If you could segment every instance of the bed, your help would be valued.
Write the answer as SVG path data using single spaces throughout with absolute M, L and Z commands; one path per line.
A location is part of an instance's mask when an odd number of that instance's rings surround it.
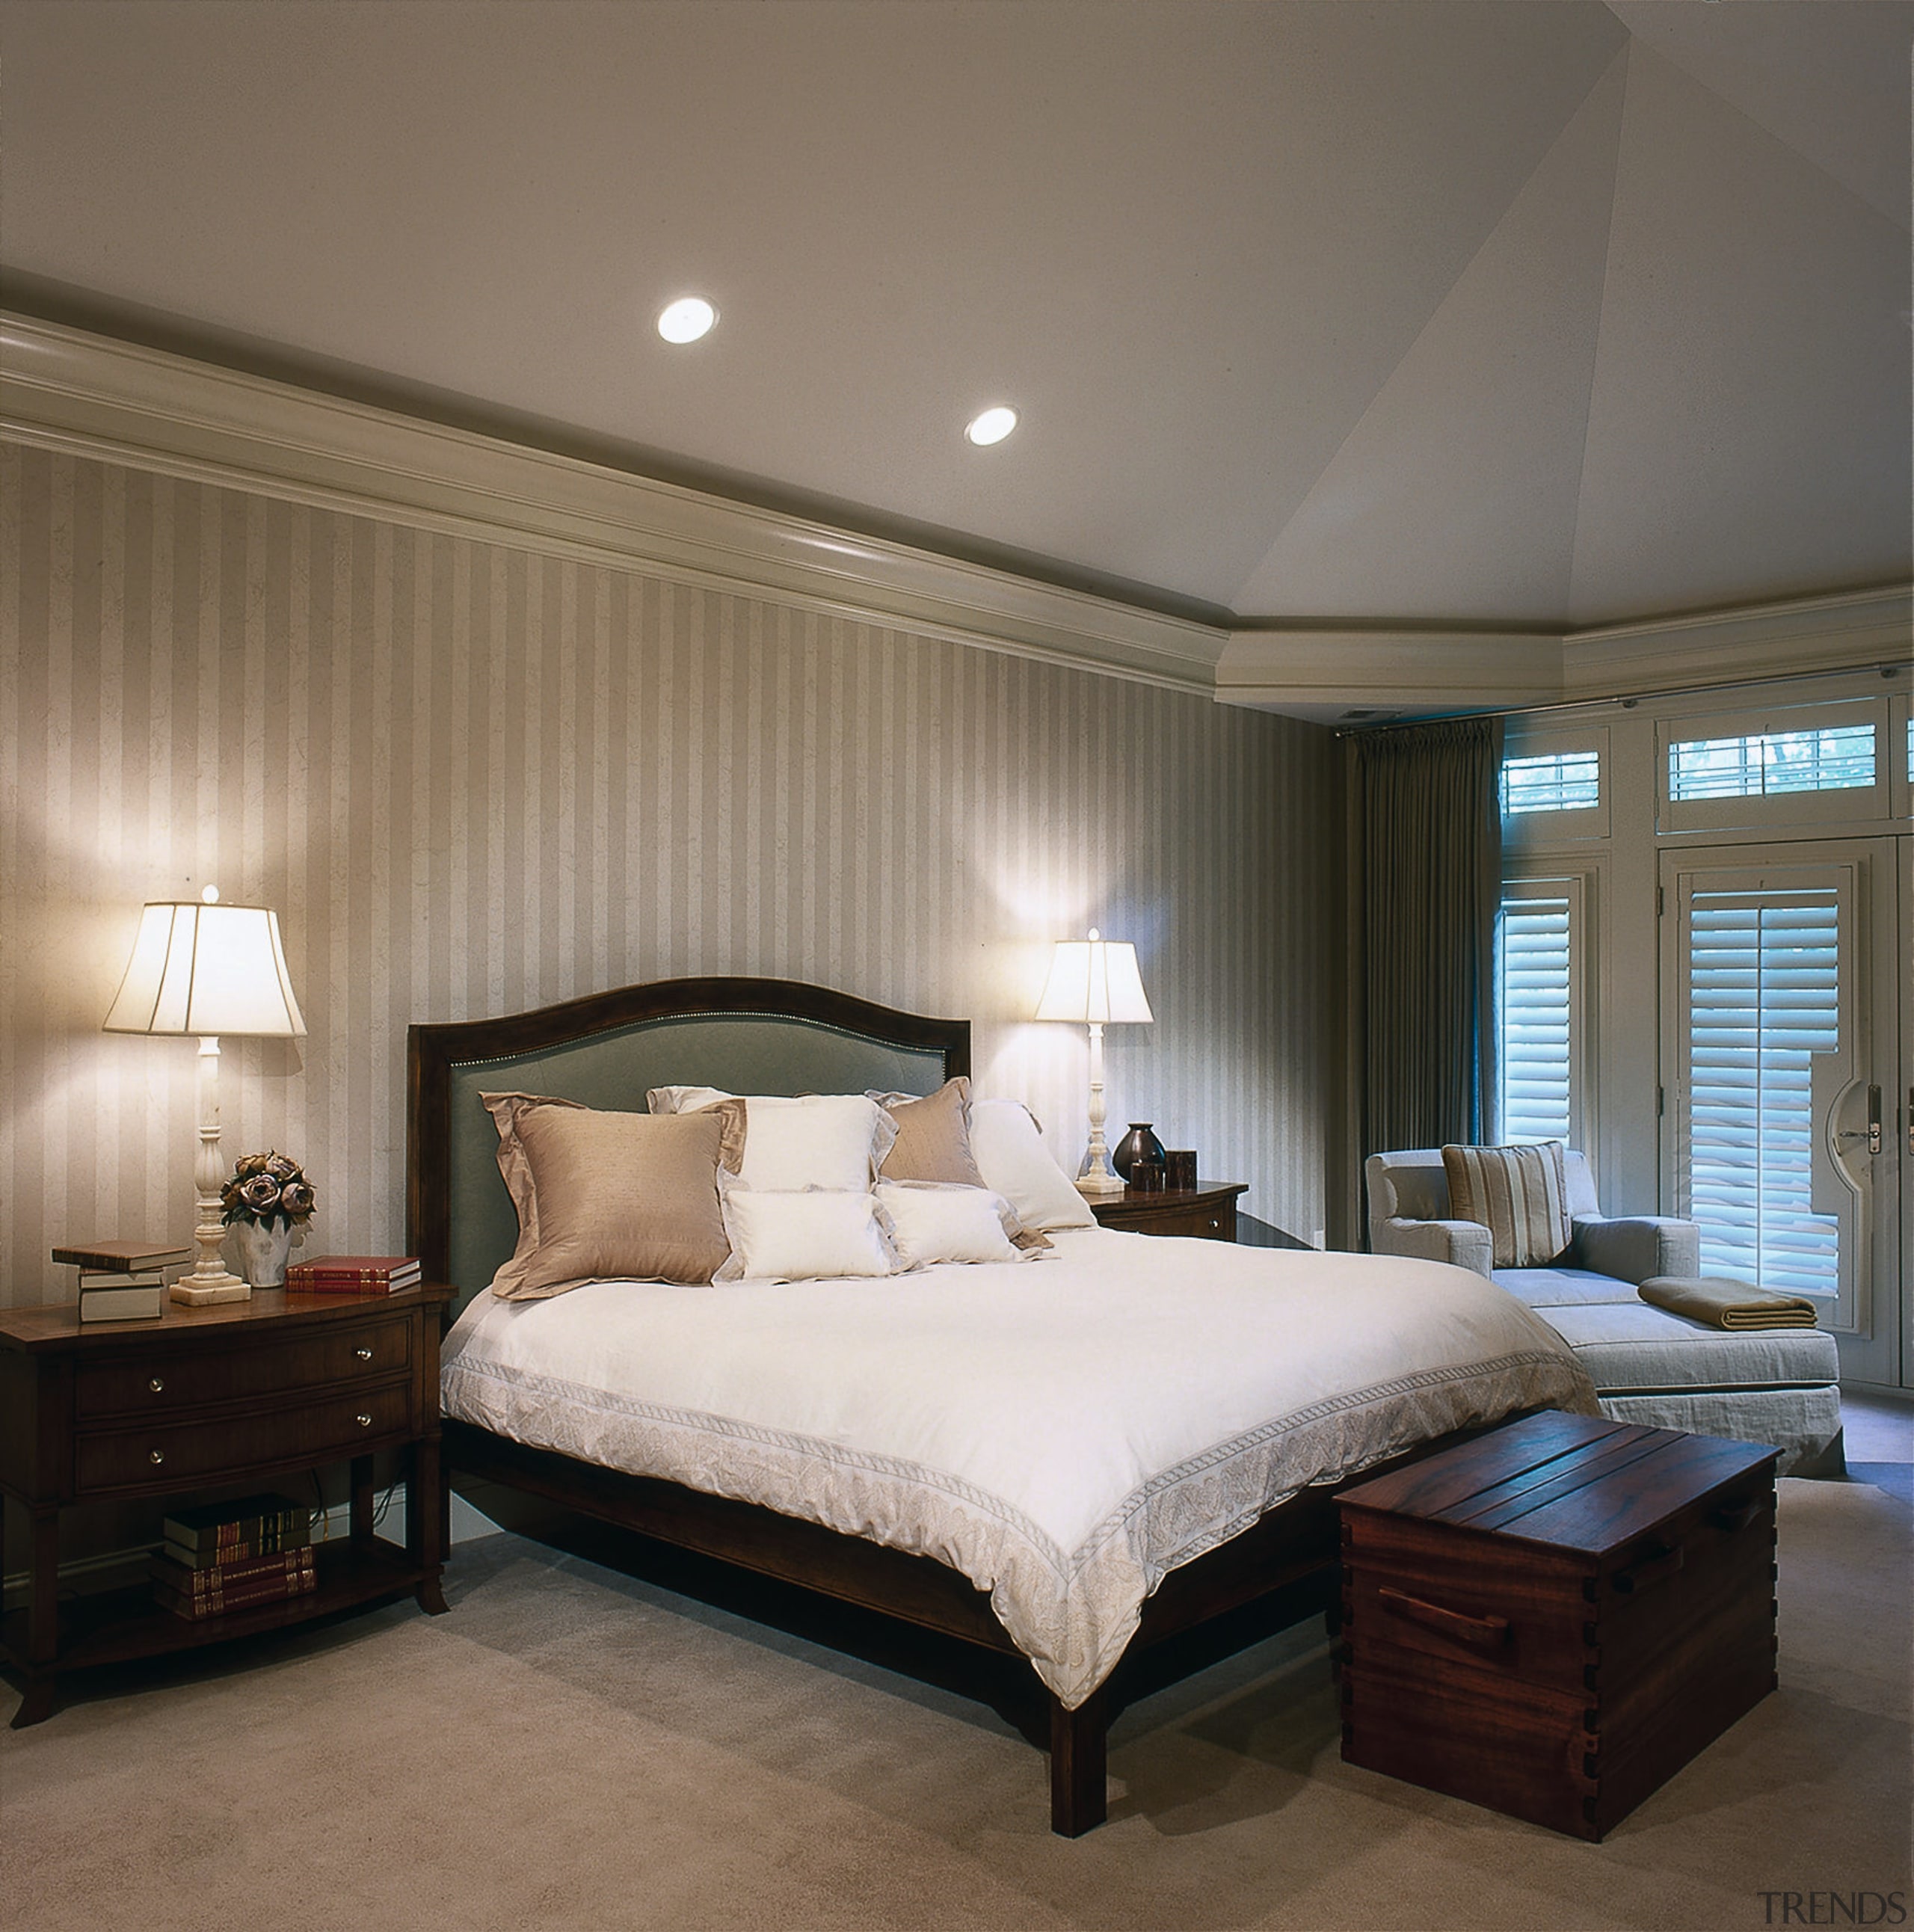
M 1256 1603 L 1322 1607 L 1336 1563 L 1337 1486 L 1534 1408 L 1593 1408 L 1587 1379 L 1548 1327 L 1480 1278 L 1432 1263 L 1256 1250 L 1053 1225 L 1045 1252 L 880 1276 L 671 1283 L 596 1280 L 544 1300 L 501 1300 L 485 1292 L 519 1241 L 519 1216 L 500 1172 L 500 1132 L 482 1094 L 536 1094 L 628 1117 L 675 1082 L 743 1095 L 938 1095 L 969 1072 L 969 1024 L 909 1015 L 796 982 L 726 977 L 639 986 L 500 1019 L 412 1028 L 409 1041 L 408 1227 L 429 1276 L 456 1283 L 462 1309 L 444 1351 L 445 1465 L 722 1561 L 1029 1662 L 1048 1706 L 1052 1829 L 1075 1837 L 1103 1820 L 1112 1672 L 1169 1638 Z

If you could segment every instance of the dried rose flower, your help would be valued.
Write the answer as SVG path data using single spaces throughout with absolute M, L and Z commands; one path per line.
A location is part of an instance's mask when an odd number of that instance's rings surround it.
M 224 1220 L 228 1225 L 239 1220 L 270 1226 L 305 1222 L 313 1213 L 316 1196 L 296 1162 L 274 1150 L 242 1156 L 236 1163 L 233 1175 L 222 1186 L 220 1198 Z

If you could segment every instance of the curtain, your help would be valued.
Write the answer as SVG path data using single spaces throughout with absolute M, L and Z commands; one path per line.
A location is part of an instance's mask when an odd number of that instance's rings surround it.
M 1484 1142 L 1492 1133 L 1495 1085 L 1494 948 L 1502 870 L 1498 777 L 1503 736 L 1500 718 L 1468 718 L 1360 734 L 1351 737 L 1356 911 L 1356 1110 L 1363 1153 Z

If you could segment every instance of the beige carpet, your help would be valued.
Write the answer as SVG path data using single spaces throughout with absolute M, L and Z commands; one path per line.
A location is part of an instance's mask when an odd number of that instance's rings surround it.
M 1910 1893 L 1910 1524 L 1905 1506 L 1871 1486 L 1790 1482 L 1782 1485 L 1781 1688 L 1596 1847 L 1342 1766 L 1319 1626 L 1268 1640 L 1126 1711 L 1113 1737 L 1112 1822 L 1075 1844 L 1047 1832 L 1045 1761 L 989 1708 L 582 1559 L 503 1534 L 463 1546 L 441 1619 L 400 1606 L 314 1634 L 98 1681 L 46 1725 L 0 1736 L 0 1925 L 39 1932 L 173 1932 L 173 1928 L 1414 1928 L 1415 1932 L 1763 1927 L 1762 1892 Z

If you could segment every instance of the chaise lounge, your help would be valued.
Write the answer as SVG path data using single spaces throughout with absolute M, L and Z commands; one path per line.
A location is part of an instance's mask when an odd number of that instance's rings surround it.
M 1635 1292 L 1639 1283 L 1658 1276 L 1695 1276 L 1700 1270 L 1700 1230 L 1694 1222 L 1663 1216 L 1604 1217 L 1586 1156 L 1568 1150 L 1564 1163 L 1574 1238 L 1569 1248 L 1550 1266 L 1495 1268 L 1489 1228 L 1454 1218 L 1442 1154 L 1437 1148 L 1374 1154 L 1365 1163 L 1372 1251 L 1447 1262 L 1486 1276 L 1541 1315 L 1574 1350 L 1595 1384 L 1603 1413 L 1617 1420 L 1760 1442 L 1781 1450 L 1780 1474 L 1835 1477 L 1844 1473 L 1836 1348 L 1832 1336 L 1819 1330 L 1777 1328 L 1727 1332 L 1649 1304 Z

